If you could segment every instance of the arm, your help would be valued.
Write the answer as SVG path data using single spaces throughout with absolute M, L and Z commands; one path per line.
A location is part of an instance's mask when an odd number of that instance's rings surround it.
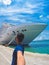
M 10 46 L 8 44 L 4 44 L 5 47 Z
M 23 56 L 21 51 L 18 51 L 17 54 L 17 65 L 25 65 L 25 63 L 24 56 Z

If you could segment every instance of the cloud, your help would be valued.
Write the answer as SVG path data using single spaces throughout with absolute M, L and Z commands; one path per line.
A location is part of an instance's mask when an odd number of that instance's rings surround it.
M 14 12 L 14 14 L 17 13 L 31 13 L 29 14 L 34 13 L 37 12 L 35 10 L 31 10 L 26 8 L 21 8 L 23 9 L 19 8 L 18 9 L 12 8 L 5 8 L 7 9 L 1 8 L 0 12 L 1 11 L 0 15 L 2 13 L 4 13 L 3 16 L 4 14 L 7 15 L 11 13 L 13 14 Z
M 0 0 L 0 4 L 2 1 L 3 0 Z
M 49 15 L 47 15 L 48 20 L 49 19 Z
M 41 18 L 44 16 L 42 15 L 38 16 Z
M 10 5 L 12 1 L 10 0 L 0 0 L 0 4 L 1 3 L 5 5 Z
M 25 2 L 22 0 L 16 0 L 16 2 Z
M 48 31 L 44 31 L 36 38 L 33 40 L 49 40 L 49 31 L 47 30 Z
M 43 11 L 45 6 L 48 6 L 44 4 L 46 2 L 42 0 L 35 0 L 37 1 L 31 0 L 0 0 L 0 3 L 3 5 L 5 4 L 5 6 L 2 6 L 0 4 L 0 15 L 2 18 L 3 19 L 0 18 L 2 20 L 11 20 L 12 21 L 13 19 L 13 22 L 19 21 L 17 22 L 21 21 L 22 23 L 28 21 L 26 22 L 35 21 L 36 23 L 36 21 L 40 22 L 39 21 L 43 22 L 44 20 L 44 22 L 48 20 L 49 20 L 49 16 L 48 15 L 44 16 L 45 13 L 47 13 Z M 1 16 L 3 16 L 8 16 L 5 18 Z M 6 5 L 10 4 L 9 5 L 9 6 Z M 22 14 L 23 12 L 23 16 Z
M 40 2 L 41 3 L 30 4 L 32 3 L 26 2 L 25 4 L 27 8 L 37 8 L 44 5 L 44 4 Z
M 48 22 L 49 20 L 49 15 L 42 15 L 44 14 L 40 15 L 39 17 L 41 20 L 41 21 L 45 22 L 43 21 Z
M 5 8 L 3 7 L 0 9 L 1 12 L 0 14 L 2 14 L 2 15 L 10 15 L 10 14 L 12 15 L 16 13 L 29 13 L 32 14 L 38 12 L 38 10 L 40 10 L 41 7 L 42 7 L 43 3 L 30 4 L 27 0 L 26 3 L 24 3 L 24 5 L 22 3 L 19 3 L 18 6 L 17 3 L 14 5 L 13 6 L 10 6 Z M 11 3 L 11 0 L 7 0 L 5 1 L 3 0 L 3 2 L 5 2 L 6 4 L 8 4 L 8 1 L 9 1 L 9 5 Z M 18 0 L 18 2 L 20 2 L 20 1 L 23 2 L 23 0 Z M 21 7 L 19 6 L 21 4 Z M 22 7 L 22 6 L 24 6 Z M 16 1 L 17 2 L 17 1 Z M 38 9 L 37 9 L 38 8 Z

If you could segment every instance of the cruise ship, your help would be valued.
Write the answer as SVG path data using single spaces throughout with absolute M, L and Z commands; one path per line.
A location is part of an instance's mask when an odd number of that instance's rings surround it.
M 16 37 L 18 32 L 21 33 L 25 34 L 24 35 L 24 39 L 22 43 L 25 45 L 26 44 L 28 44 L 33 40 L 45 29 L 47 25 L 44 23 L 30 23 L 24 24 L 14 25 L 6 23 L 4 23 L 0 29 L 0 44 L 16 44 L 15 40 L 15 36 Z

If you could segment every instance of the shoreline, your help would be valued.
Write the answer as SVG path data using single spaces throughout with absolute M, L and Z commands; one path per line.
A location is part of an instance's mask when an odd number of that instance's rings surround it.
M 35 54 L 39 55 L 37 54 L 42 55 L 48 55 L 49 57 L 49 54 L 45 53 L 40 53 L 36 52 L 26 51 L 27 50 L 23 51 L 28 54 L 32 54 L 30 55 L 34 54 L 37 55 Z M 14 50 L 14 48 L 9 46 L 6 48 L 12 49 L 10 50 Z M 0 45 L 1 46 L 5 47 L 7 46 Z
M 25 52 L 33 53 L 42 54 L 48 54 L 49 56 L 49 51 L 48 53 L 43 51 L 44 52 L 37 50 L 36 52 L 36 48 L 29 47 L 25 47 Z M 14 49 L 16 47 L 14 46 L 10 46 L 8 47 Z
M 41 53 L 35 52 L 26 51 L 25 49 L 24 53 L 27 54 L 33 55 L 33 54 L 38 55 L 42 56 L 40 55 L 45 56 L 49 56 L 49 54 L 45 53 Z M 8 47 L 6 47 L 12 50 L 14 50 L 14 48 Z

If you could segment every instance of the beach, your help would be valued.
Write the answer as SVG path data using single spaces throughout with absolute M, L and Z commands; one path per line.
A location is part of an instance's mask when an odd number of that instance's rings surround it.
M 25 51 L 25 54 L 24 54 L 26 62 L 26 65 L 49 65 L 49 54 L 45 54 L 35 53 Z M 7 47 L 0 45 L 0 65 L 11 65 L 12 58 L 12 54 L 14 49 L 12 48 Z

